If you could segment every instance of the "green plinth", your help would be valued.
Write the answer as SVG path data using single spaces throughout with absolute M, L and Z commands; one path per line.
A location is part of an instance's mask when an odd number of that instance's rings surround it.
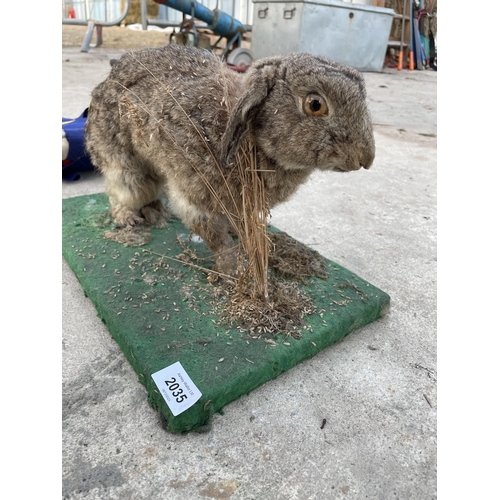
M 341 339 L 351 332 L 383 316 L 389 309 L 390 298 L 387 294 L 336 263 L 326 260 L 329 279 L 310 278 L 302 285 L 313 299 L 317 312 L 306 317 L 306 325 L 299 340 L 284 336 L 252 338 L 245 329 L 220 324 L 219 317 L 214 311 L 213 287 L 208 283 L 204 272 L 160 256 L 174 257 L 183 252 L 177 238 L 188 240 L 188 230 L 177 220 L 171 221 L 166 229 L 152 229 L 153 239 L 143 247 L 127 247 L 104 238 L 104 232 L 113 228 L 109 213 L 108 200 L 104 193 L 63 199 L 63 256 L 77 277 L 85 293 L 94 304 L 100 317 L 147 389 L 149 403 L 158 410 L 166 428 L 173 433 L 187 432 L 206 425 L 214 412 L 220 412 L 227 404 L 272 379 Z M 178 361 L 203 395 L 191 408 L 174 417 L 150 375 Z M 211 256 L 203 242 L 190 242 L 199 257 Z M 203 266 L 210 267 L 209 258 Z

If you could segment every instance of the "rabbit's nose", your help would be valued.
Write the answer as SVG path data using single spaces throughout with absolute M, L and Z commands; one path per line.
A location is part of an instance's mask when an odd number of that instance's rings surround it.
M 374 160 L 374 154 L 370 153 L 367 155 L 365 155 L 365 157 L 361 159 L 361 165 L 363 168 L 368 170 L 372 165 Z

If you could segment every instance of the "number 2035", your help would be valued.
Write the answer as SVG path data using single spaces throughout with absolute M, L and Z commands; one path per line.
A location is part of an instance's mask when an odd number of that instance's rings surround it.
M 170 380 L 166 380 L 165 383 L 166 384 L 169 391 L 171 392 L 177 403 L 181 403 L 183 401 L 188 398 L 188 397 L 180 386 L 176 381 L 175 377 L 171 377 L 173 378 Z

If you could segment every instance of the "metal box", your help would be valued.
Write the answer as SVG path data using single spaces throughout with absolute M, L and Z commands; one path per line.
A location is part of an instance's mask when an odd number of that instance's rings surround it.
M 286 2 L 279 0 L 251 0 L 255 3 L 252 30 L 252 52 L 255 59 L 294 52 L 304 52 L 327 57 L 332 60 L 355 68 L 361 71 L 382 71 L 394 13 L 392 9 L 350 3 L 338 0 L 301 0 Z

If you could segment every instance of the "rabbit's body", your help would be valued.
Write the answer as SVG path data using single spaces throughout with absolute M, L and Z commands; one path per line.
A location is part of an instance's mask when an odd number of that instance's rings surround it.
M 374 158 L 374 143 L 370 118 L 366 107 L 364 84 L 358 72 L 331 62 L 324 58 L 301 54 L 265 59 L 256 62 L 246 74 L 241 75 L 229 69 L 216 57 L 198 49 L 179 45 L 169 45 L 159 48 L 147 49 L 125 55 L 113 65 L 109 77 L 93 91 L 86 126 L 87 148 L 92 159 L 106 178 L 106 191 L 110 200 L 112 216 L 118 226 L 132 226 L 145 220 L 155 225 L 163 225 L 168 215 L 159 198 L 164 189 L 172 209 L 185 225 L 203 237 L 218 257 L 234 245 L 227 220 L 217 207 L 213 187 L 227 208 L 242 194 L 233 167 L 233 158 L 244 141 L 257 146 L 257 167 L 263 180 L 269 208 L 288 199 L 316 168 L 343 171 L 369 168 Z M 216 266 L 228 273 L 229 262 L 222 257 L 216 261 Z

